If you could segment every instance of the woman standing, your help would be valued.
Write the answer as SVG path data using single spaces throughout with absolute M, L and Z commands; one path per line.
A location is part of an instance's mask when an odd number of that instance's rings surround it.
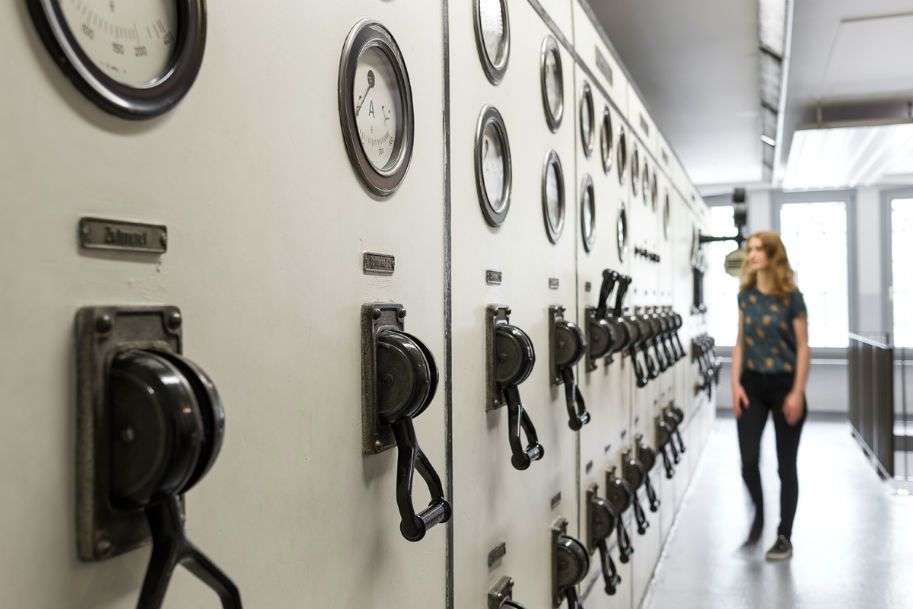
M 747 259 L 743 267 L 741 288 L 738 298 L 740 315 L 738 339 L 732 353 L 732 403 L 737 422 L 743 477 L 755 507 L 755 515 L 747 543 L 756 543 L 762 534 L 764 522 L 764 505 L 759 467 L 760 441 L 769 413 L 773 413 L 780 482 L 780 522 L 776 541 L 766 555 L 767 560 L 785 560 L 792 556 L 791 534 L 798 498 L 798 485 L 796 461 L 801 433 L 807 410 L 804 392 L 809 370 L 810 355 L 807 337 L 807 318 L 804 300 L 796 286 L 785 248 L 776 232 L 759 232 L 750 236 L 747 243 Z

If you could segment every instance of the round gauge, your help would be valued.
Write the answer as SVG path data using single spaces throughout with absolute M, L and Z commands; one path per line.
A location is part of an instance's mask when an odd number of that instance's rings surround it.
M 595 116 L 594 103 L 591 89 L 588 82 L 584 82 L 580 105 L 580 132 L 583 151 L 588 159 L 591 155 L 594 147 L 595 127 Z
M 663 231 L 664 239 L 667 240 L 669 239 L 669 233 L 671 221 L 671 211 L 670 198 L 668 192 L 667 192 L 664 199 L 663 214 Z
M 649 199 L 650 184 L 651 176 L 649 166 L 646 156 L 645 155 L 644 160 L 642 174 L 642 185 L 641 189 L 643 194 L 643 200 L 645 205 L 649 204 L 648 197 Z
M 510 150 L 506 127 L 500 113 L 493 106 L 485 106 L 482 111 L 478 123 L 475 144 L 475 166 L 477 189 L 481 208 L 486 221 L 492 226 L 498 226 L 503 223 L 509 210 L 511 187 L 511 161 Z
M 591 251 L 594 245 L 596 234 L 596 215 L 594 185 L 590 175 L 585 175 L 583 181 L 581 199 L 581 229 L 584 247 L 587 252 Z
M 388 30 L 379 23 L 365 20 L 357 23 L 350 32 L 344 45 L 340 65 L 338 86 L 340 119 L 344 140 L 351 163 L 365 186 L 375 195 L 386 197 L 395 192 L 405 176 L 411 161 L 414 136 L 413 100 L 408 74 L 400 49 Z
M 627 252 L 628 232 L 626 209 L 623 202 L 620 206 L 616 226 L 616 236 L 618 257 L 620 261 L 624 261 Z
M 163 114 L 175 106 L 190 89 L 201 67 L 206 37 L 206 0 L 27 0 L 30 13 L 45 45 L 63 71 L 84 95 L 105 111 L 126 119 L 147 119 Z
M 626 135 L 623 126 L 619 126 L 619 136 L 616 148 L 616 162 L 619 184 L 623 184 L 627 167 L 627 148 Z
M 607 106 L 604 106 L 602 119 L 602 123 L 600 137 L 600 141 L 603 169 L 606 175 L 610 174 L 613 158 L 613 127 L 610 112 Z
M 484 72 L 491 83 L 496 85 L 500 83 L 506 70 L 510 51 L 510 32 L 507 0 L 475 0 L 474 4 L 476 39 L 479 53 Z
M 650 188 L 650 195 L 652 208 L 654 212 L 657 210 L 658 198 L 658 172 L 654 170 L 652 177 Z
M 563 117 L 563 73 L 560 52 L 555 38 L 550 35 L 543 40 L 541 55 L 541 83 L 543 104 L 547 123 L 552 132 L 556 132 L 560 125 Z
M 631 161 L 631 189 L 634 196 L 638 196 L 638 188 L 640 177 L 640 164 L 639 151 L 636 145 L 634 145 Z
M 546 156 L 543 169 L 542 190 L 542 204 L 544 221 L 547 235 L 551 243 L 556 243 L 564 229 L 565 209 L 565 195 L 563 170 L 559 155 L 552 149 Z

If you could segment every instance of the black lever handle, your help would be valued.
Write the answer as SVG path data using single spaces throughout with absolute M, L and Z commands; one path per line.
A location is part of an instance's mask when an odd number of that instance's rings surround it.
M 391 424 L 398 449 L 396 497 L 401 518 L 400 531 L 406 539 L 413 542 L 421 540 L 429 529 L 438 524 L 448 521 L 451 515 L 451 506 L 444 496 L 443 486 L 437 473 L 419 446 L 411 417 L 406 417 Z M 431 497 L 428 507 L 416 514 L 413 504 L 412 495 L 414 473 L 416 468 L 426 484 Z
M 675 471 L 670 459 L 666 446 L 661 447 L 661 453 L 666 479 L 672 479 L 674 475 Z
M 644 356 L 647 374 L 646 375 L 647 380 L 655 380 L 659 375 L 659 371 L 649 351 L 649 345 L 648 341 L 644 341 L 642 351 Z
M 670 441 L 668 444 L 670 450 L 673 458 L 673 460 L 676 465 L 680 463 L 680 457 L 679 452 L 676 446 L 674 440 L 673 442 L 670 437 Z M 673 433 L 677 433 L 677 427 L 676 427 Z
M 158 609 L 162 606 L 172 574 L 177 565 L 181 564 L 218 594 L 224 609 L 242 609 L 239 590 L 228 576 L 190 542 L 185 533 L 179 498 L 174 494 L 148 505 L 145 510 L 153 543 L 152 553 L 136 609 Z
M 531 420 L 522 405 L 518 388 L 515 384 L 504 388 L 504 396 L 508 406 L 509 430 L 509 443 L 512 453 L 511 462 L 515 469 L 524 470 L 528 468 L 532 462 L 541 459 L 544 455 L 544 448 L 538 441 L 537 433 Z M 525 433 L 527 440 L 527 447 L 523 447 L 520 434 L 521 428 Z
M 618 542 L 619 556 L 622 563 L 628 563 L 632 554 L 634 553 L 634 549 L 631 543 L 630 537 L 624 524 L 623 519 L 619 514 L 616 524 L 616 534 Z
M 649 472 L 646 472 L 644 482 L 650 509 L 651 512 L 657 512 L 661 504 L 654 487 L 653 487 Z
M 652 340 L 652 345 L 654 349 L 656 356 L 656 360 L 659 368 L 659 372 L 662 373 L 666 371 L 669 367 L 669 362 L 665 358 L 661 350 L 660 345 L 660 341 L 657 337 Z
M 618 287 L 616 293 L 616 297 L 614 311 L 613 313 L 614 317 L 621 317 L 623 301 L 628 288 L 632 281 L 631 276 L 620 275 L 618 279 Z
M 674 339 L 679 355 L 679 359 L 686 357 L 686 353 L 683 346 L 678 333 L 677 329 L 673 335 Z
M 574 373 L 572 368 L 564 368 L 562 371 L 562 377 L 564 382 L 566 405 L 569 419 L 568 422 L 569 426 L 573 431 L 577 431 L 590 421 L 591 417 L 586 408 L 585 402 L 581 392 L 575 381 Z
M 685 453 L 686 449 L 680 431 L 678 427 L 674 431 L 674 438 L 678 440 L 679 445 L 678 449 L 681 454 Z
M 648 382 L 648 379 L 637 357 L 636 346 L 632 345 L 628 349 L 628 355 L 632 363 L 632 368 L 635 378 L 635 383 L 638 388 L 642 388 L 646 386 Z
M 608 308 L 608 301 L 611 294 L 621 276 L 618 272 L 606 268 L 603 272 L 603 277 L 597 304 L 596 319 L 602 319 L 607 316 Z
M 605 586 L 605 590 L 607 594 L 612 595 L 616 594 L 617 590 L 617 586 L 621 583 L 621 578 L 618 574 L 616 567 L 613 560 L 610 555 L 606 540 L 604 538 L 597 542 L 597 546 L 600 556 L 601 569 Z

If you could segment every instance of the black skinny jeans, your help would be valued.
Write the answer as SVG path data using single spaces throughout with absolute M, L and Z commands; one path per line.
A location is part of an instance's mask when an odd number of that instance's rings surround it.
M 790 538 L 798 500 L 797 455 L 801 433 L 807 414 L 807 401 L 800 420 L 793 427 L 787 423 L 782 410 L 783 402 L 793 386 L 794 373 L 763 374 L 746 370 L 741 376 L 741 383 L 749 399 L 749 408 L 743 409 L 737 423 L 742 465 L 742 475 L 758 514 L 763 517 L 764 507 L 759 464 L 761 438 L 769 413 L 773 412 L 779 475 L 781 483 L 780 504 L 780 521 L 778 533 Z

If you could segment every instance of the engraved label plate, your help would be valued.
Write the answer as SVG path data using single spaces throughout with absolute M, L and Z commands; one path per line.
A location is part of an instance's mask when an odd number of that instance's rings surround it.
M 613 84 L 613 71 L 607 60 L 605 58 L 601 53 L 598 47 L 595 47 L 595 62 L 598 68 L 606 78 L 611 86 Z
M 506 542 L 502 541 L 496 546 L 488 553 L 488 559 L 487 564 L 490 569 L 492 567 L 506 555 Z
M 638 118 L 640 118 L 640 125 L 642 129 L 647 136 L 650 132 L 649 125 L 643 115 L 642 115 Z
M 585 471 L 588 475 L 592 470 L 594 466 L 594 462 L 591 460 L 586 463 L 585 470 Z
M 560 506 L 561 498 L 561 492 L 557 492 L 551 499 L 551 507 L 553 510 L 558 507 L 559 504 Z
M 548 285 L 549 289 L 554 290 L 560 289 L 559 288 L 559 279 L 553 277 L 548 279 Z
M 363 252 L 363 273 L 374 275 L 393 275 L 395 268 L 395 256 L 386 254 L 367 252 Z
M 586 292 L 591 292 L 592 288 L 592 283 L 588 281 L 584 284 L 585 293 Z
M 79 226 L 79 239 L 81 248 L 93 250 L 121 251 L 151 254 L 164 254 L 167 249 L 167 226 L 124 221 L 85 217 L 80 219 Z
M 493 270 L 486 270 L 485 278 L 487 284 L 492 285 L 500 285 L 502 282 L 502 272 Z

